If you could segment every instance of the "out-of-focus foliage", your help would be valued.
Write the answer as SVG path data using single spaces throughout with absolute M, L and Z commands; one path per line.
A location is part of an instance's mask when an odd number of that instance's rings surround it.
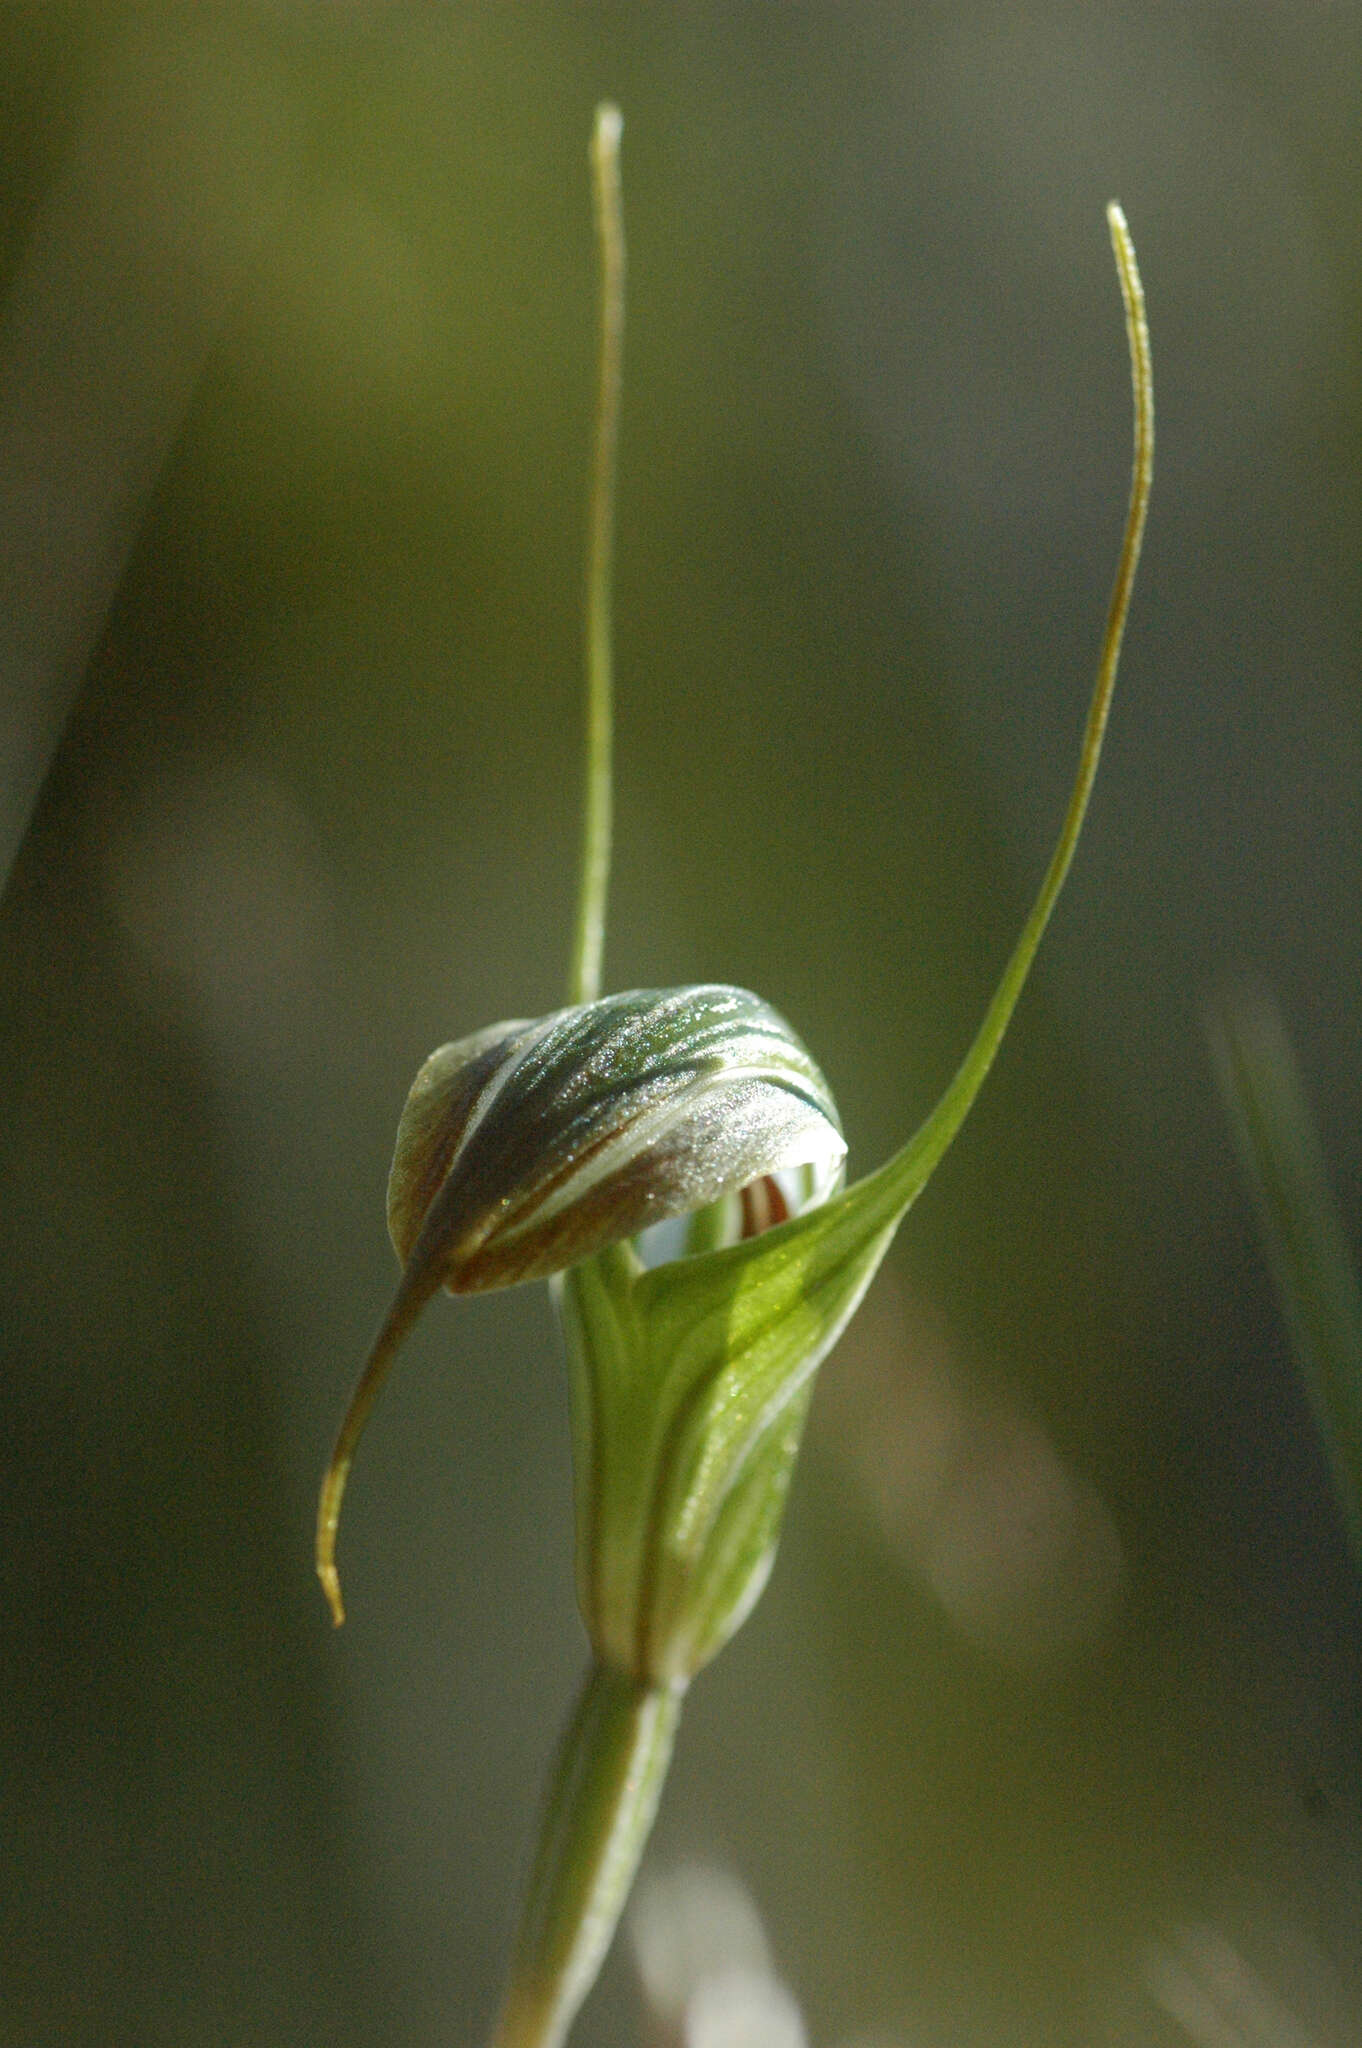
M 1228 972 L 1286 991 L 1344 1214 L 1362 1214 L 1358 901 L 1362 508 L 1360 9 L 1342 6 L 363 7 L 316 3 L 187 10 L 15 5 L 0 17 L 6 136 L 0 264 L 0 566 L 12 823 L 51 761 L 0 912 L 5 1277 L 1 2043 L 430 2042 L 478 2038 L 492 2011 L 546 1759 L 577 1670 L 563 1364 L 539 1294 L 439 1305 L 371 1435 L 350 1529 L 352 1625 L 333 1639 L 310 1572 L 311 1508 L 333 1416 L 390 1281 L 381 1210 L 392 1124 L 428 1046 L 561 1000 L 576 847 L 580 559 L 593 303 L 584 137 L 603 93 L 624 105 L 632 269 L 618 587 L 620 798 L 608 985 L 737 981 L 788 1014 L 836 1088 L 857 1174 L 936 1099 L 1043 865 L 1099 626 L 1126 478 L 1129 412 L 1101 208 L 1119 195 L 1136 235 L 1160 352 L 1160 487 L 1106 764 L 1076 871 L 1001 1066 L 885 1276 L 822 1375 L 780 1559 L 762 1611 L 695 1692 L 659 1825 L 658 1854 L 719 1857 L 751 1888 L 812 2039 L 1071 2044 L 1355 2039 L 1362 1999 L 1357 1590 L 1202 1055 L 1205 992 Z M 630 1970 L 617 1958 L 581 2019 L 580 2041 L 643 2038 Z
M 1242 996 L 1228 1000 L 1217 1013 L 1213 1040 L 1222 1092 L 1231 1118 L 1295 1354 L 1330 1464 L 1337 1501 L 1358 1566 L 1362 1566 L 1362 1291 L 1343 1222 L 1337 1213 L 1306 1093 L 1280 1014 L 1267 998 Z

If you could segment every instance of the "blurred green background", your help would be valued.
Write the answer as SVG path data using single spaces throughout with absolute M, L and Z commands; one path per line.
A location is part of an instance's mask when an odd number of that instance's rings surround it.
M 432 1309 L 364 1443 L 343 1533 L 349 1626 L 332 1635 L 310 1565 L 314 1489 L 349 1382 L 395 1278 L 381 1203 L 395 1120 L 416 1065 L 438 1041 L 561 1001 L 577 838 L 580 565 L 595 313 L 585 141 L 597 98 L 621 101 L 631 277 L 620 517 L 618 842 L 607 985 L 737 980 L 784 1009 L 831 1077 L 860 1171 L 909 1131 L 963 1051 L 1043 865 L 1068 782 L 1118 540 L 1130 459 L 1126 349 L 1101 210 L 1119 196 L 1141 252 L 1153 333 L 1161 442 L 1149 538 L 1107 754 L 1074 876 L 994 1078 L 823 1380 L 771 1590 L 690 1702 L 651 1860 L 706 1856 L 744 1879 L 817 2042 L 1339 2048 L 1362 2035 L 1362 1611 L 1210 1073 L 1203 1017 L 1226 980 L 1277 991 L 1312 1088 L 1344 1215 L 1361 1224 L 1362 8 L 1354 4 L 836 4 L 67 6 L 0 11 L 0 566 L 8 887 L 0 914 L 4 1361 L 0 1439 L 0 2045 L 476 2044 L 492 2013 L 548 1759 L 585 1655 L 572 1595 L 565 1376 L 542 1289 Z M 621 1946 L 578 2026 L 582 2045 L 641 2039 L 637 1992 Z

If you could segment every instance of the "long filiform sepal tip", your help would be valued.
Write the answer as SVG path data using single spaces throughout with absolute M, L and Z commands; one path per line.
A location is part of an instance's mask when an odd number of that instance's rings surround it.
M 316 1570 L 336 1627 L 343 1625 L 345 1614 L 335 1556 L 337 1534 L 347 1479 L 361 1434 L 389 1372 L 398 1346 L 439 1284 L 438 1271 L 431 1271 L 431 1261 L 417 1254 L 409 1262 L 390 1309 L 378 1333 L 346 1410 L 319 1493 L 315 1546 Z
M 335 1625 L 338 1629 L 346 1619 L 338 1572 L 334 1558 L 341 1495 L 343 1491 L 344 1475 L 333 1462 L 324 1477 L 319 1505 L 316 1539 L 316 1570 Z

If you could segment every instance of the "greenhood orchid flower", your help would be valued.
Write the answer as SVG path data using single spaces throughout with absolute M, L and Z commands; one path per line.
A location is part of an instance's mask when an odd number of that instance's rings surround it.
M 416 1076 L 399 1128 L 388 1198 L 389 1232 L 404 1268 L 431 1272 L 454 1294 L 557 1274 L 607 1245 L 788 1171 L 807 1167 L 826 1188 L 840 1169 L 846 1149 L 827 1085 L 802 1044 L 770 1007 L 740 988 L 702 986 L 622 994 L 559 1012 L 539 1022 L 503 1024 L 435 1052 Z
M 746 1616 L 770 1572 L 815 1373 L 858 1304 L 897 1228 L 965 1118 L 1000 1044 L 1073 855 L 1097 765 L 1143 528 L 1152 468 L 1153 419 L 1148 344 L 1135 257 L 1119 207 L 1107 211 L 1126 311 L 1135 402 L 1135 465 L 1126 528 L 1075 782 L 1049 868 L 971 1048 L 918 1133 L 864 1180 L 843 1186 L 844 1139 L 828 1084 L 788 1024 L 753 994 L 709 985 L 598 996 L 610 827 L 610 561 L 623 273 L 617 162 L 619 115 L 601 109 L 592 147 L 603 278 L 601 369 L 588 559 L 586 832 L 570 1006 L 538 1021 L 507 1021 L 438 1049 L 418 1073 L 400 1122 L 388 1193 L 388 1222 L 403 1274 L 345 1419 L 319 1501 L 317 1566 L 336 1620 L 343 1618 L 334 1552 L 342 1495 L 357 1439 L 403 1335 L 441 1287 L 456 1295 L 548 1277 L 565 1332 L 570 1370 L 579 1602 L 595 1660 L 560 1752 L 497 2034 L 498 2048 L 551 2048 L 562 2040 L 608 1946 L 654 1815 L 686 1687 Z

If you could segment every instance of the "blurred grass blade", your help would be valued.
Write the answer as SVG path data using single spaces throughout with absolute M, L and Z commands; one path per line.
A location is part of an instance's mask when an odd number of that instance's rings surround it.
M 1277 1009 L 1268 999 L 1241 997 L 1225 1002 L 1213 1022 L 1212 1038 L 1221 1090 L 1229 1112 L 1245 1173 L 1256 1201 L 1263 1237 L 1294 1351 L 1329 1459 L 1335 1488 L 1357 1565 L 1362 1570 L 1362 1287 L 1327 1180 L 1325 1163 L 1296 1059 Z
M 0 649 L 0 891 L 4 887 L 163 468 L 170 457 L 209 351 L 251 268 L 253 253 L 278 223 L 291 176 L 288 102 L 266 43 L 228 10 L 116 10 L 91 42 L 89 86 L 52 132 L 56 174 L 20 252 L 10 191 L 0 349 Z M 6 72 L 22 78 L 23 33 L 6 52 Z

